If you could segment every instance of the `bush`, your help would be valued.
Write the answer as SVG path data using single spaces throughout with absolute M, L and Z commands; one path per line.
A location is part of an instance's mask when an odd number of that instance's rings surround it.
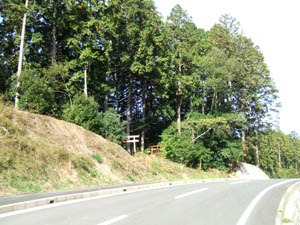
M 67 121 L 72 122 L 83 127 L 87 129 L 95 132 L 99 130 L 99 123 L 98 110 L 99 106 L 92 97 L 86 98 L 84 94 L 78 96 L 74 99 L 72 107 L 66 106 L 66 108 L 63 113 L 63 119 Z
M 84 95 L 80 95 L 74 99 L 72 108 L 67 107 L 64 111 L 63 115 L 63 119 L 67 121 L 72 122 L 98 134 L 109 140 L 119 144 L 125 139 L 126 135 L 125 130 L 126 122 L 121 122 L 118 113 L 114 109 L 110 109 L 106 112 L 98 112 L 99 106 L 95 100 L 90 96 L 87 100 Z

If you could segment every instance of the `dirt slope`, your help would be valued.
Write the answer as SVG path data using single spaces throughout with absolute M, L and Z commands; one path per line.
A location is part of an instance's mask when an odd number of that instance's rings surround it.
M 121 183 L 157 181 L 184 179 L 198 179 L 204 177 L 219 176 L 219 174 L 214 173 L 203 173 L 202 171 L 190 169 L 178 164 L 173 163 L 161 158 L 153 156 L 148 156 L 140 154 L 134 158 L 128 154 L 122 147 L 103 138 L 79 126 L 47 116 L 39 115 L 20 111 L 7 107 L 0 103 L 0 195 L 24 192 L 34 192 L 105 185 Z

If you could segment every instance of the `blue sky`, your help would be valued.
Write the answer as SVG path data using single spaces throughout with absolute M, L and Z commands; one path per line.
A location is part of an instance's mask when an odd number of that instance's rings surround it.
M 300 0 L 211 0 L 207 1 L 195 0 L 154 0 L 159 12 L 166 18 L 175 4 L 180 4 L 188 13 L 193 19 L 196 25 L 201 28 L 208 30 L 217 22 L 220 16 L 227 13 L 234 17 L 238 20 L 245 35 L 253 40 L 255 44 L 259 46 L 265 57 L 265 60 L 271 72 L 271 75 L 276 84 L 276 86 L 279 90 L 280 101 L 282 105 L 280 112 L 280 128 L 287 134 L 293 130 L 300 134 L 300 74 L 299 70 L 300 60 L 300 15 L 299 11 L 300 7 Z

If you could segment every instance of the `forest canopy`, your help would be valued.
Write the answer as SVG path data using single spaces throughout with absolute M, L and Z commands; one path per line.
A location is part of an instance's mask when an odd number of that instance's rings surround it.
M 165 157 L 193 167 L 226 169 L 232 171 L 240 160 L 258 165 L 272 174 L 276 174 L 284 168 L 298 170 L 298 161 L 300 144 L 298 134 L 286 135 L 274 128 L 277 124 L 274 120 L 278 107 L 278 92 L 265 62 L 263 54 L 250 38 L 243 35 L 238 21 L 228 15 L 221 16 L 219 21 L 208 31 L 197 27 L 192 19 L 180 5 L 175 5 L 166 21 L 162 19 L 152 0 L 56 0 L 36 1 L 26 0 L 2 0 L 0 4 L 0 94 L 5 95 L 6 101 L 15 102 L 16 108 L 52 116 L 79 124 L 120 144 L 127 135 L 140 135 L 141 141 L 140 148 L 142 152 L 151 145 L 160 145 Z M 126 149 L 130 152 L 129 144 Z

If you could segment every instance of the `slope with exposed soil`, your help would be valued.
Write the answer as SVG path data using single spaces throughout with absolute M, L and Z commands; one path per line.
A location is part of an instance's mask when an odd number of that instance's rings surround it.
M 129 154 L 120 146 L 107 140 L 102 137 L 74 124 L 63 121 L 47 116 L 34 114 L 17 110 L 7 107 L 2 103 L 0 103 L 0 195 L 24 192 L 33 192 L 107 185 L 120 183 L 141 182 L 160 181 L 182 179 L 196 179 L 210 177 L 225 176 L 217 172 L 205 173 L 203 171 L 187 168 L 182 165 L 174 163 L 159 157 L 151 156 L 140 154 L 134 157 Z

